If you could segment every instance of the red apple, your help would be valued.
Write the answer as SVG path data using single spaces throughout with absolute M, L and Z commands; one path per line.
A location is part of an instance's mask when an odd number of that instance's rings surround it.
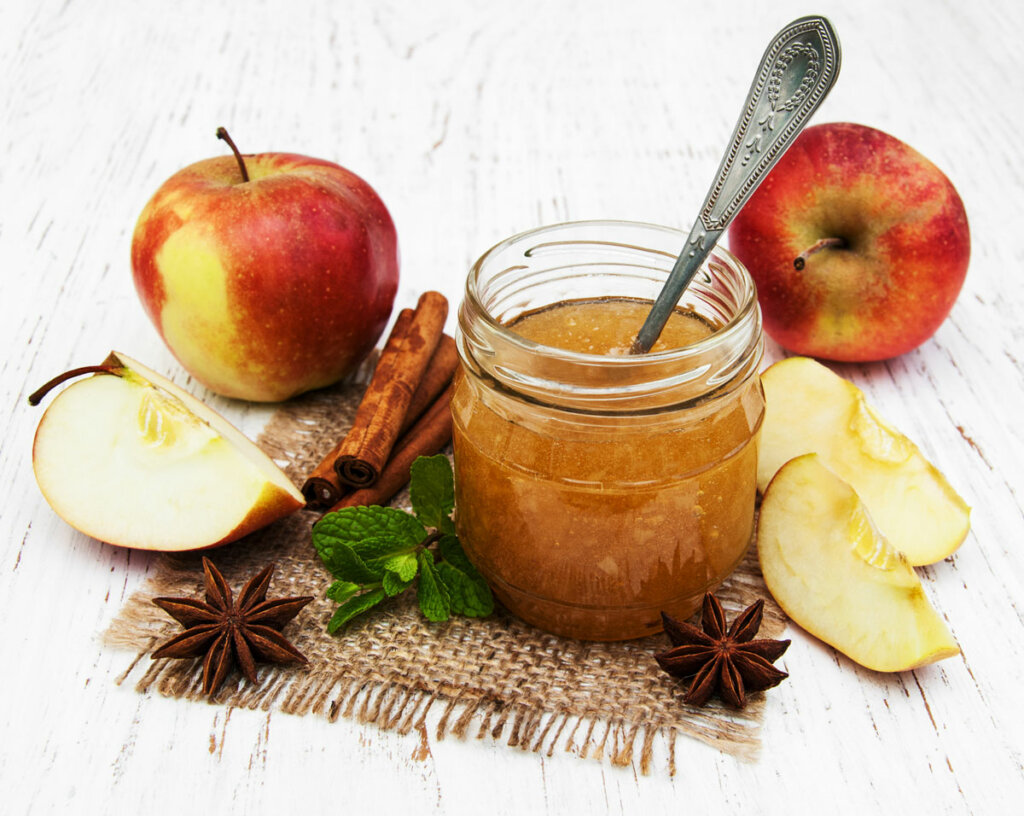
M 161 186 L 140 215 L 132 241 L 131 259 L 135 285 L 145 308 L 170 350 L 197 380 L 221 395 L 256 401 L 278 401 L 334 383 L 354 369 L 375 345 L 390 315 L 398 281 L 398 252 L 394 224 L 382 201 L 365 181 L 337 164 L 301 155 L 274 153 L 235 155 L 203 160 L 177 172 Z
M 952 308 L 966 274 L 970 251 L 968 223 L 962 201 L 948 178 L 929 160 L 893 136 L 868 127 L 845 122 L 813 126 L 802 133 L 736 217 L 729 231 L 730 249 L 746 266 L 756 282 L 766 332 L 790 352 L 838 361 L 873 361 L 889 358 L 913 349 L 932 336 Z

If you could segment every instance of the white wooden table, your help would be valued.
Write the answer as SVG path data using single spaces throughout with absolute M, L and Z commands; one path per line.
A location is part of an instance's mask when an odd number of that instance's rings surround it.
M 1020 493 L 1024 478 L 1024 287 L 1022 135 L 1024 131 L 1024 7 L 1015 0 L 731 3 L 659 2 L 312 2 L 177 0 L 173 3 L 9 0 L 0 7 L 0 278 L 3 418 L 0 466 L 0 806 L 5 813 L 88 812 L 311 812 L 578 813 L 1019 813 L 1024 807 L 1024 719 L 1019 679 L 1024 652 L 1024 533 Z M 140 695 L 118 681 L 131 657 L 101 645 L 99 635 L 153 566 L 149 554 L 110 547 L 73 532 L 49 510 L 33 482 L 29 450 L 40 411 L 27 407 L 26 395 L 51 375 L 120 349 L 161 370 L 256 435 L 270 410 L 219 399 L 192 382 L 167 351 L 144 315 L 131 283 L 128 254 L 135 218 L 157 185 L 186 163 L 224 152 L 213 131 L 223 123 L 244 151 L 287 150 L 336 160 L 370 180 L 389 206 L 399 230 L 403 260 L 400 306 L 432 286 L 458 302 L 469 263 L 499 238 L 544 223 L 604 216 L 688 227 L 713 173 L 764 44 L 786 21 L 811 12 L 828 14 L 842 39 L 844 62 L 839 82 L 815 121 L 846 120 L 872 125 L 906 140 L 943 168 L 959 188 L 972 222 L 973 255 L 966 285 L 948 322 L 919 350 L 887 363 L 841 367 L 889 419 L 914 439 L 973 505 L 973 532 L 955 557 L 920 571 L 926 590 L 962 645 L 963 657 L 894 677 L 864 671 L 793 626 L 794 643 L 782 662 L 792 677 L 769 694 L 760 761 L 746 764 L 694 741 L 677 744 L 678 777 L 618 769 L 561 753 L 545 759 L 486 742 L 430 741 L 426 759 L 416 759 L 420 742 L 351 723 L 246 711 Z

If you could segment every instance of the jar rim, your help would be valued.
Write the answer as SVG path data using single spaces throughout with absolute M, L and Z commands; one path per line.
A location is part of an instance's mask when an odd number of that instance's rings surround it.
M 700 267 L 701 273 L 687 290 L 686 305 L 718 324 L 712 334 L 684 346 L 646 354 L 597 354 L 567 350 L 528 339 L 509 326 L 522 313 L 587 295 L 629 297 L 641 291 L 651 300 L 661 288 L 687 238 L 681 230 L 640 222 L 613 220 L 590 220 L 547 225 L 519 233 L 492 246 L 470 268 L 455 341 L 466 370 L 516 399 L 597 414 L 647 414 L 710 401 L 727 395 L 757 371 L 763 349 L 760 312 L 753 280 L 741 262 L 725 250 L 715 248 Z
M 615 219 L 589 219 L 554 223 L 522 231 L 500 241 L 484 252 L 471 267 L 466 281 L 465 296 L 476 307 L 477 319 L 482 319 L 489 329 L 504 341 L 526 350 L 570 363 L 589 365 L 599 364 L 614 367 L 626 367 L 642 360 L 648 364 L 669 363 L 690 357 L 698 357 L 742 331 L 757 303 L 756 288 L 753 280 L 741 262 L 730 252 L 719 244 L 713 248 L 707 260 L 719 256 L 732 268 L 742 272 L 742 277 L 749 290 L 740 308 L 710 334 L 684 346 L 638 355 L 608 355 L 573 351 L 552 346 L 528 339 L 495 318 L 480 297 L 479 278 L 486 262 L 502 251 L 532 237 L 538 237 L 568 229 L 634 229 L 678 237 L 680 250 L 685 244 L 687 233 L 679 229 L 647 222 Z M 617 241 L 604 241 L 611 246 L 630 247 Z M 706 271 L 706 260 L 699 269 Z

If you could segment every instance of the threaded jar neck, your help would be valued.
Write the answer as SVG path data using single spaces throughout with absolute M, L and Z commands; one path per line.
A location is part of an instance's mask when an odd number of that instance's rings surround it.
M 545 346 L 520 336 L 507 325 L 523 314 L 565 301 L 614 297 L 655 300 L 687 238 L 685 232 L 638 222 L 587 221 L 541 227 L 509 238 L 487 251 L 471 268 L 459 314 L 458 346 L 466 370 L 511 397 L 570 411 L 596 414 L 655 413 L 726 397 L 757 373 L 763 351 L 763 338 L 754 282 L 740 262 L 724 249 L 713 250 L 678 305 L 718 327 L 710 336 L 684 347 L 635 356 L 593 355 Z

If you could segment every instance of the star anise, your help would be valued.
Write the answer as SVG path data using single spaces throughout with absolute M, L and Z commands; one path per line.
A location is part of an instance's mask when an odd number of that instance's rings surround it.
M 704 596 L 701 629 L 662 613 L 665 631 L 673 645 L 670 650 L 654 655 L 662 669 L 677 677 L 694 677 L 683 701 L 698 706 L 704 705 L 716 690 L 725 703 L 742 708 L 746 702 L 746 693 L 774 687 L 789 675 L 770 665 L 784 653 L 790 644 L 789 640 L 752 639 L 761 625 L 764 601 L 759 600 L 740 614 L 727 631 L 724 613 L 718 600 L 710 593 Z
M 256 661 L 281 663 L 294 662 L 307 663 L 306 658 L 279 633 L 313 597 L 309 596 L 265 600 L 275 564 L 271 564 L 247 582 L 235 603 L 232 593 L 223 576 L 209 560 L 204 557 L 206 601 L 189 598 L 153 598 L 154 602 L 185 627 L 185 631 L 171 639 L 152 654 L 153 658 L 190 658 L 205 654 L 203 665 L 203 692 L 211 695 L 218 690 L 235 662 L 251 683 L 257 683 Z

